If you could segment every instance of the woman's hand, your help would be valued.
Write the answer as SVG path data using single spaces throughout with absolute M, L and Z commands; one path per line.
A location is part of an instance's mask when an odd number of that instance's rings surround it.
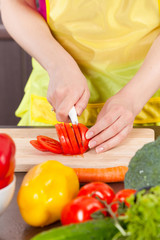
M 136 115 L 132 106 L 131 101 L 130 103 L 126 97 L 119 93 L 114 96 L 107 100 L 107 101 L 99 114 L 95 125 L 89 129 L 86 136 L 89 140 L 91 138 L 90 142 L 89 143 L 89 147 L 92 148 L 96 147 L 96 151 L 97 153 L 104 152 L 114 147 L 119 144 L 124 139 L 125 139 L 129 132 L 132 130 L 133 124 L 134 119 Z
M 27 52 L 34 57 L 49 74 L 50 80 L 47 97 L 49 101 L 55 110 L 58 121 L 68 121 L 68 114 L 71 108 L 75 105 L 78 115 L 80 115 L 85 108 L 88 102 L 90 94 L 88 88 L 86 80 L 75 61 L 68 53 L 58 42 L 53 36 L 46 22 L 42 16 L 38 12 L 34 0 L 1 0 L 1 11 L 4 24 L 10 34 L 21 46 Z M 13 25 L 17 27 L 13 29 Z
M 68 114 L 70 110 L 73 106 L 75 106 L 77 114 L 80 115 L 86 107 L 87 106 L 90 95 L 86 79 L 80 70 L 77 64 L 71 56 L 67 53 L 62 52 L 63 56 L 59 58 L 62 61 L 58 64 L 57 62 L 57 66 L 52 72 L 51 70 L 50 76 L 50 80 L 48 88 L 47 98 L 50 103 L 53 107 L 53 109 L 56 113 L 56 117 L 58 121 L 64 122 L 68 122 L 69 121 Z
M 114 147 L 120 143 L 128 134 L 132 128 L 134 119 L 138 113 L 142 110 L 143 107 L 147 102 L 160 87 L 160 39 L 160 35 L 158 35 L 148 53 L 141 67 L 134 77 L 131 80 L 131 81 L 114 96 L 107 100 L 98 117 L 96 123 L 93 127 L 89 129 L 86 135 L 87 139 L 91 139 L 89 143 L 90 148 L 96 147 L 97 153 L 106 151 Z

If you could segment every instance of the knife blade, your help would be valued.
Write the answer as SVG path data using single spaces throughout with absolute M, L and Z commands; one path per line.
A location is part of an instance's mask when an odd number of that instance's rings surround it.
M 75 107 L 73 106 L 69 112 L 69 116 L 72 123 L 73 124 L 79 125 L 78 124 L 78 119 Z

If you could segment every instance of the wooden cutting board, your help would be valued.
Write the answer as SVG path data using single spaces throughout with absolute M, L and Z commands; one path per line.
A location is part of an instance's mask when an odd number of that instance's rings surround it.
M 105 168 L 119 166 L 128 166 L 130 160 L 137 150 L 141 148 L 145 144 L 154 140 L 154 132 L 152 129 L 142 128 L 133 129 L 126 139 L 118 146 L 104 153 L 96 154 L 94 149 L 90 150 L 83 155 L 69 156 L 65 156 L 61 154 L 54 154 L 47 152 L 41 152 L 33 148 L 29 141 L 36 138 L 37 135 L 44 135 L 58 140 L 55 128 L 4 128 L 0 130 L 0 132 L 9 134 L 15 142 L 16 146 L 16 172 L 24 172 L 29 170 L 33 166 L 47 160 L 56 160 L 68 166 L 75 168 Z

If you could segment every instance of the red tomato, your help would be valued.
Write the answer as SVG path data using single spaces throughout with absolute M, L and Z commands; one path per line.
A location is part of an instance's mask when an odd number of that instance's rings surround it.
M 87 130 L 88 132 L 88 128 L 84 125 L 80 123 L 79 122 L 78 127 L 81 135 L 83 147 L 84 148 L 84 152 L 85 152 L 89 149 L 88 148 L 89 139 L 86 139 L 85 135 L 86 137 L 86 134 Z
M 38 150 L 46 152 L 44 151 L 48 151 L 45 146 L 44 148 L 43 145 L 42 145 L 36 140 L 31 140 L 30 143 L 32 146 Z
M 80 149 L 78 145 L 78 142 L 77 142 L 75 134 L 70 124 L 68 123 L 64 123 L 65 128 L 67 133 L 73 149 L 75 155 L 76 154 L 80 154 Z
M 37 140 L 39 144 L 43 146 L 47 150 L 54 153 L 58 153 L 58 154 L 63 152 L 60 144 L 57 140 L 51 138 L 46 136 L 39 135 L 38 137 L 37 135 Z
M 62 130 L 61 125 L 62 124 L 57 124 L 55 125 L 58 137 L 63 150 L 64 155 L 65 154 L 69 154 L 70 153 L 68 147 L 67 142 Z
M 75 223 L 78 223 L 87 221 L 91 219 L 92 219 L 91 214 L 98 210 L 102 209 L 105 207 L 96 199 L 91 197 L 85 196 L 81 196 L 74 199 L 68 204 L 63 208 L 61 215 L 61 223 L 64 225 Z
M 88 144 L 89 140 L 85 139 L 85 135 L 87 131 L 89 129 L 82 124 L 75 125 L 71 125 L 67 123 L 62 124 L 62 123 L 55 125 L 58 137 L 60 142 L 54 139 L 50 138 L 46 136 L 37 136 L 37 142 L 36 140 L 32 140 L 29 142 L 33 145 L 32 146 L 41 151 L 49 151 L 55 153 L 72 154 L 70 155 L 85 153 L 88 149 Z
M 76 124 L 72 124 L 73 129 L 78 143 L 80 150 L 80 152 L 81 154 L 85 152 L 84 148 L 83 147 L 81 135 L 78 127 Z
M 116 203 L 111 205 L 112 209 L 113 212 L 117 212 L 119 204 L 118 203 L 118 202 L 122 203 L 123 201 L 128 208 L 130 205 L 127 201 L 127 197 L 128 198 L 137 191 L 133 189 L 124 189 L 122 190 L 121 190 L 116 194 L 114 199 L 113 199 L 112 203 L 116 202 Z
M 15 165 L 15 148 L 16 150 L 15 144 L 11 137 L 9 135 L 1 133 L 0 136 L 0 179 L 1 183 L 0 185 L 0 189 L 5 186 L 8 185 L 13 177 Z
M 71 143 L 66 130 L 64 126 L 64 125 L 61 124 L 60 126 L 65 140 L 67 145 L 67 154 L 72 154 L 73 156 L 74 153 Z
M 96 196 L 100 198 L 101 200 L 105 200 L 109 205 L 111 203 L 115 196 L 115 194 L 112 188 L 108 185 L 102 182 L 93 182 L 88 184 L 87 184 L 83 186 L 80 190 L 78 194 L 78 196 L 87 196 L 96 197 Z

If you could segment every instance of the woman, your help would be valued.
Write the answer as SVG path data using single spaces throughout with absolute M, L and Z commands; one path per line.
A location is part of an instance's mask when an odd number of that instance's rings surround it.
M 28 53 L 34 57 L 33 64 L 33 70 L 29 80 L 25 88 L 25 95 L 16 113 L 21 119 L 19 125 L 54 125 L 57 120 L 67 122 L 69 111 L 74 105 L 79 116 L 79 121 L 91 127 L 86 136 L 90 139 L 89 144 L 90 148 L 96 147 L 97 153 L 105 151 L 117 145 L 126 137 L 133 127 L 133 122 L 136 124 L 147 124 L 160 122 L 160 114 L 159 110 L 160 102 L 160 54 L 160 19 L 159 4 L 158 0 L 81 0 L 40 0 L 35 2 L 35 0 L 1 0 L 2 8 L 2 19 L 8 31 L 11 35 Z M 51 112 L 51 105 L 55 112 Z

